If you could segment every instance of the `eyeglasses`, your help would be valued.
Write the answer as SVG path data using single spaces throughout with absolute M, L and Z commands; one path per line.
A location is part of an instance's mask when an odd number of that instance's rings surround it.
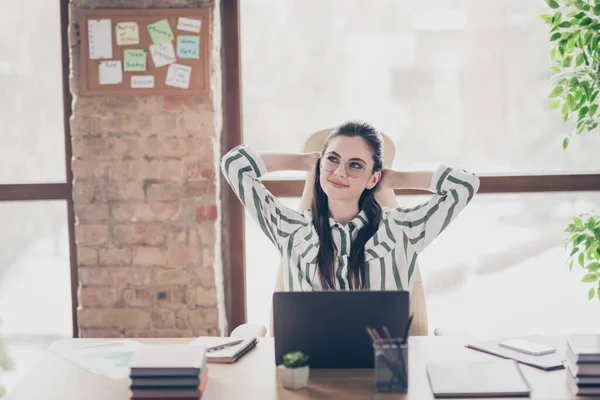
M 345 171 L 347 176 L 353 178 L 358 178 L 363 175 L 366 169 L 366 165 L 362 162 L 357 160 L 349 160 L 345 165 Z M 332 154 L 321 156 L 320 161 L 320 167 L 329 172 L 333 172 L 337 169 L 341 162 L 340 158 Z

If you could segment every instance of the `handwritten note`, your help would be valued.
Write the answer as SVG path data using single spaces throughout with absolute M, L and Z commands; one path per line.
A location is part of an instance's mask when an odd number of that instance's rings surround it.
M 137 22 L 123 22 L 115 24 L 116 38 L 117 45 L 134 45 L 139 43 L 139 27 Z
M 102 59 L 108 59 L 112 58 L 112 38 L 111 19 L 104 19 L 102 20 L 88 20 L 88 34 L 89 56 L 91 60 Z
M 188 89 L 190 80 L 191 72 L 191 67 L 189 66 L 177 64 L 171 64 L 168 69 L 166 80 L 166 85 L 172 86 L 184 89 Z
M 191 32 L 199 33 L 201 28 L 201 20 L 191 19 L 189 19 L 184 17 L 180 17 L 178 18 L 178 22 L 177 29 L 179 30 Z
M 193 36 L 186 35 L 182 36 L 177 36 L 177 56 L 181 58 L 192 59 L 199 59 L 199 36 Z
M 135 75 L 131 76 L 131 88 L 154 88 L 154 76 L 152 75 Z
M 151 37 L 154 44 L 159 45 L 173 40 L 174 38 L 171 28 L 167 19 L 164 19 L 148 25 L 148 29 Z
M 119 60 L 113 60 L 109 61 L 99 61 L 99 84 L 104 85 L 118 84 L 122 83 L 123 78 L 122 73 L 122 62 Z
M 157 68 L 176 62 L 175 50 L 172 42 L 168 42 L 160 45 L 150 45 L 150 51 L 155 67 Z
M 146 50 L 142 49 L 124 49 L 124 71 L 145 71 L 147 64 Z

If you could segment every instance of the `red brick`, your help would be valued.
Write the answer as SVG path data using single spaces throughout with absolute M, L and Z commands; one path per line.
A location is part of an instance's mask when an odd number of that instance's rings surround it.
M 80 330 L 80 338 L 118 338 L 123 337 L 121 330 L 117 329 L 102 329 L 84 328 Z
M 202 267 L 196 269 L 196 274 L 199 278 L 202 287 L 208 289 L 215 288 L 215 280 L 214 271 L 213 267 Z
M 97 160 L 116 158 L 111 152 L 109 145 L 105 137 L 98 135 L 86 135 L 88 136 L 74 137 L 72 141 L 73 145 L 73 156 L 79 158 Z
M 155 303 L 156 298 L 156 294 L 154 289 L 146 287 L 141 287 L 135 288 L 133 287 L 124 289 L 123 294 L 123 301 L 126 306 L 149 306 Z
M 133 134 L 142 132 L 142 131 L 150 128 L 151 124 L 150 116 L 136 113 L 120 114 L 113 114 L 105 118 L 106 129 L 110 132 L 115 132 L 120 134 L 125 133 L 129 133 Z M 111 109 L 114 111 L 121 111 L 119 110 Z
M 178 200 L 182 198 L 184 193 L 185 188 L 182 184 L 169 182 L 167 183 L 156 182 L 152 182 L 145 185 L 145 190 L 146 198 L 151 201 L 163 201 Z
M 83 204 L 75 205 L 75 215 L 78 221 L 99 222 L 108 220 L 109 213 L 108 212 L 108 204 L 102 203 L 96 204 Z
M 188 180 L 209 179 L 213 179 L 215 176 L 215 172 L 214 163 L 203 161 L 192 161 L 185 164 L 185 178 Z
M 79 245 L 100 245 L 106 243 L 108 240 L 108 225 L 77 224 L 75 228 L 76 232 L 76 243 Z
M 188 95 L 184 96 L 184 95 L 171 95 L 167 96 L 164 96 L 164 102 L 163 107 L 165 110 L 184 109 L 192 109 L 196 107 L 194 96 Z
M 188 304 L 205 306 L 208 307 L 216 307 L 217 296 L 216 293 L 216 289 L 206 289 L 199 287 L 200 288 L 187 289 L 186 297 L 188 300 Z
M 189 321 L 188 310 L 186 309 L 177 309 L 179 310 L 175 310 L 175 328 L 178 329 L 189 329 L 190 327 Z
M 94 265 L 98 264 L 98 250 L 94 248 L 87 247 L 81 246 L 77 246 L 77 257 L 78 265 Z
M 213 204 L 211 205 L 201 205 L 196 208 L 195 218 L 196 222 L 213 221 L 217 220 L 217 206 Z
M 79 326 L 87 328 L 116 328 L 121 329 L 146 327 L 150 327 L 150 317 L 149 312 L 138 309 L 103 309 L 85 308 L 79 310 L 78 315 Z
M 205 268 L 213 268 L 214 262 L 214 251 L 215 251 L 214 247 L 205 247 L 202 251 L 202 266 Z
M 112 200 L 143 200 L 145 196 L 142 182 L 138 181 L 110 181 L 108 185 L 108 198 Z
M 179 220 L 180 215 L 180 207 L 179 203 L 152 203 L 154 204 L 143 203 L 131 204 L 133 203 L 113 204 L 112 211 L 113 218 L 117 221 L 144 222 L 166 222 Z
M 197 180 L 195 181 L 190 181 L 185 184 L 184 189 L 183 198 L 213 198 L 215 195 L 215 180 L 206 181 L 208 180 Z
M 177 114 L 160 114 L 152 116 L 151 123 L 152 121 L 151 131 L 153 134 L 157 134 L 165 136 L 165 132 L 166 133 L 174 131 L 177 127 Z
M 195 265 L 199 258 L 199 252 L 198 248 L 192 247 L 183 246 L 175 244 L 169 244 L 167 251 L 167 266 L 174 266 Z
M 103 285 L 107 286 L 126 285 L 146 285 L 151 283 L 151 269 L 143 267 L 79 267 L 79 279 L 82 285 Z
M 76 180 L 73 186 L 73 199 L 75 204 L 92 203 L 102 203 L 107 201 L 107 188 L 105 180 L 82 181 Z
M 180 343 L 189 343 L 189 338 L 194 336 L 193 330 L 187 329 L 133 329 L 125 331 L 125 337 L 132 338 L 186 338 Z
M 77 114 L 70 121 L 71 132 L 73 137 L 78 136 L 85 136 L 91 134 L 95 134 L 100 133 L 103 129 L 103 124 L 101 118 L 97 116 L 87 115 L 81 115 Z
M 120 301 L 120 290 L 113 287 L 81 287 L 79 294 L 79 305 L 85 307 L 112 307 L 117 305 Z
M 163 308 L 153 308 L 151 311 L 152 326 L 157 329 L 169 329 L 175 327 L 175 315 L 174 311 L 169 309 Z
M 214 113 L 205 111 L 203 112 L 189 112 L 184 114 L 184 128 L 195 135 L 199 135 L 204 137 L 208 137 L 212 136 L 214 131 L 213 124 L 213 117 Z
M 161 284 L 182 284 L 189 283 L 193 276 L 185 267 L 180 267 L 176 268 L 153 268 L 154 278 L 154 282 Z
M 137 247 L 133 249 L 133 265 L 153 265 L 162 266 L 166 265 L 166 250 L 161 248 L 145 247 Z
M 117 155 L 121 158 L 127 156 L 142 156 L 147 154 L 147 145 L 146 138 L 140 136 L 136 134 L 137 135 L 124 135 L 110 136 L 108 139 L 108 144 L 110 151 L 113 155 Z
M 137 101 L 138 105 L 138 112 L 141 114 L 154 115 L 158 113 L 163 110 L 164 105 L 163 96 L 154 95 L 156 96 L 140 96 Z
M 112 247 L 110 248 L 105 248 L 99 249 L 99 263 L 102 265 L 127 265 L 131 264 L 132 260 L 132 252 L 130 248 L 120 248 Z
M 90 160 L 74 159 L 72 162 L 72 168 L 75 178 L 77 179 L 96 178 L 105 176 L 107 168 L 107 163 L 103 161 L 94 160 Z
M 200 244 L 207 246 L 213 246 L 216 242 L 216 227 L 214 223 L 201 223 L 197 228 L 197 233 L 199 240 Z
M 156 225 L 119 225 L 115 226 L 115 235 L 116 243 L 136 244 L 157 245 L 163 244 L 165 240 L 164 228 Z

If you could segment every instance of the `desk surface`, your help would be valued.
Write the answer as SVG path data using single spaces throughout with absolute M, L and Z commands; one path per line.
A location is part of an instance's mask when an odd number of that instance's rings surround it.
M 272 338 L 260 339 L 258 346 L 234 364 L 210 364 L 209 377 L 202 400 L 243 399 L 280 400 L 321 399 L 381 399 L 396 398 L 425 400 L 433 398 L 425 370 L 426 361 L 455 360 L 484 360 L 494 356 L 463 347 L 474 338 L 460 337 L 411 337 L 409 355 L 409 391 L 407 395 L 375 393 L 373 389 L 373 370 L 310 370 L 309 387 L 295 392 L 283 389 L 278 382 L 274 362 L 274 347 Z M 47 351 L 42 358 L 23 379 L 8 395 L 7 400 L 117 400 L 129 398 L 129 379 L 115 380 L 89 372 Z M 565 370 L 547 372 L 526 366 L 521 367 L 533 390 L 530 399 L 572 399 L 576 398 L 568 389 Z M 139 339 L 146 343 L 186 343 L 191 339 Z

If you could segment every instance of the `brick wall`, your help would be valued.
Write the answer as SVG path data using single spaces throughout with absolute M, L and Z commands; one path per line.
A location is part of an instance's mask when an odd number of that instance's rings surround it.
M 220 44 L 218 10 L 213 13 L 213 38 L 212 95 L 207 97 L 191 96 L 141 96 L 79 97 L 79 40 L 77 34 L 77 9 L 82 8 L 130 8 L 208 6 L 215 10 L 215 6 L 204 1 L 72 0 L 70 24 L 71 58 L 71 90 L 74 97 L 71 124 L 74 181 L 73 192 L 75 208 L 79 290 L 78 323 L 81 337 L 160 337 L 210 335 L 222 333 L 224 325 L 222 297 L 220 244 L 217 158 L 219 154 L 220 130 L 221 125 L 219 51 Z

